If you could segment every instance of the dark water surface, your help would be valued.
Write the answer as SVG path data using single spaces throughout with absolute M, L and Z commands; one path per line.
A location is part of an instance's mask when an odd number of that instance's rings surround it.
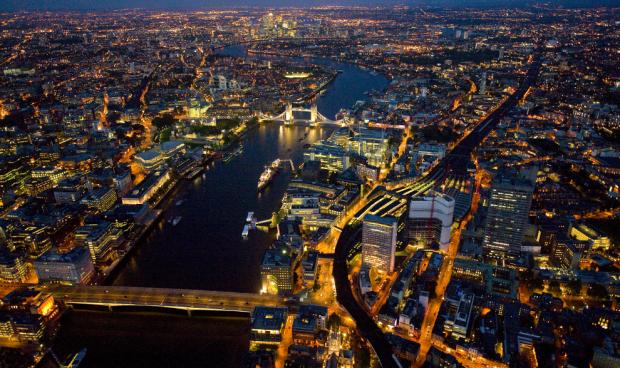
M 149 236 L 139 245 L 113 281 L 115 285 L 215 290 L 245 292 L 258 292 L 260 285 L 259 264 L 264 251 L 272 241 L 270 235 L 252 231 L 248 240 L 242 240 L 241 235 L 247 212 L 254 211 L 260 220 L 269 218 L 279 207 L 290 176 L 288 170 L 282 171 L 261 195 L 257 194 L 256 185 L 263 168 L 276 158 L 291 159 L 298 165 L 302 161 L 303 145 L 327 137 L 333 128 L 285 127 L 274 123 L 263 125 L 249 132 L 243 141 L 243 153 L 227 163 L 217 162 L 203 175 L 190 182 L 182 182 L 163 204 L 164 214 Z M 83 367 L 238 367 L 248 346 L 248 318 L 192 318 L 181 316 L 75 311 L 64 317 L 58 340 L 54 349 L 63 354 L 89 348 Z M 320 60 L 312 60 L 342 71 L 317 101 L 319 112 L 331 119 L 342 108 L 350 108 L 355 102 L 366 98 L 365 91 L 385 89 L 388 81 L 382 76 L 372 74 L 353 65 Z M 243 48 L 231 47 L 224 53 L 238 55 L 243 54 Z M 176 216 L 182 216 L 182 220 L 175 227 L 167 221 Z

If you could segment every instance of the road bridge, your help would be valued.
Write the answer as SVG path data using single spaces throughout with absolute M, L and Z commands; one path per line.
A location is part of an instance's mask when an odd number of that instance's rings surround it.
M 184 310 L 190 315 L 192 311 L 211 311 L 230 312 L 251 313 L 255 306 L 281 306 L 285 304 L 283 298 L 278 296 L 248 293 L 179 289 L 112 286 L 95 286 L 80 285 L 76 286 L 51 286 L 48 291 L 58 300 L 69 306 L 104 306 L 111 310 L 115 307 L 141 307 Z

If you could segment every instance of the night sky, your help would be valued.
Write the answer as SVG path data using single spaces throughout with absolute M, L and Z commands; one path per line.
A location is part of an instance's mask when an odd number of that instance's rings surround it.
M 385 5 L 406 4 L 415 5 L 420 4 L 442 6 L 521 6 L 528 2 L 532 3 L 535 1 L 521 0 L 411 0 L 407 1 L 399 0 L 0 0 L 0 11 L 39 10 L 104 10 L 128 8 L 165 9 L 184 9 L 207 8 L 253 6 L 281 7 L 286 6 L 308 7 L 320 5 Z M 554 2 L 570 6 L 598 5 L 609 6 L 620 6 L 620 0 L 550 0 Z

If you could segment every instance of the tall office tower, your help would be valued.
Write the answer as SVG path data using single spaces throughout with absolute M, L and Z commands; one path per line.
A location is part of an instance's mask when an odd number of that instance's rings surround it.
M 381 217 L 373 215 L 364 216 L 362 234 L 362 260 L 363 264 L 373 267 L 378 271 L 382 273 L 388 273 L 394 271 L 394 263 L 396 247 L 397 231 L 398 219 L 391 217 Z
M 410 200 L 409 213 L 407 225 L 409 242 L 421 244 L 428 247 L 432 242 L 437 242 L 442 250 L 446 251 L 450 242 L 451 228 L 453 221 L 455 202 L 453 198 L 447 195 L 433 192 L 431 196 L 423 197 L 415 197 Z
M 528 216 L 536 180 L 537 168 L 531 167 L 522 171 L 508 170 L 498 172 L 492 182 L 490 198 L 483 241 L 483 253 L 486 259 L 503 264 L 506 260 L 519 255 L 523 239 L 525 229 L 528 223 Z

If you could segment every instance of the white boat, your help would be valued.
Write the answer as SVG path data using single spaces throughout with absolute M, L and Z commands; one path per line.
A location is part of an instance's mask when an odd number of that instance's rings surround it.
M 246 226 L 250 227 L 249 228 L 249 230 L 252 230 L 256 229 L 256 218 L 253 211 L 249 211 L 246 218 Z
M 280 159 L 275 159 L 270 166 L 266 167 L 264 172 L 261 174 L 257 187 L 258 191 L 260 191 L 272 181 L 278 170 L 281 162 Z
M 249 234 L 249 224 L 245 224 L 242 233 L 242 237 L 243 239 L 247 239 Z

